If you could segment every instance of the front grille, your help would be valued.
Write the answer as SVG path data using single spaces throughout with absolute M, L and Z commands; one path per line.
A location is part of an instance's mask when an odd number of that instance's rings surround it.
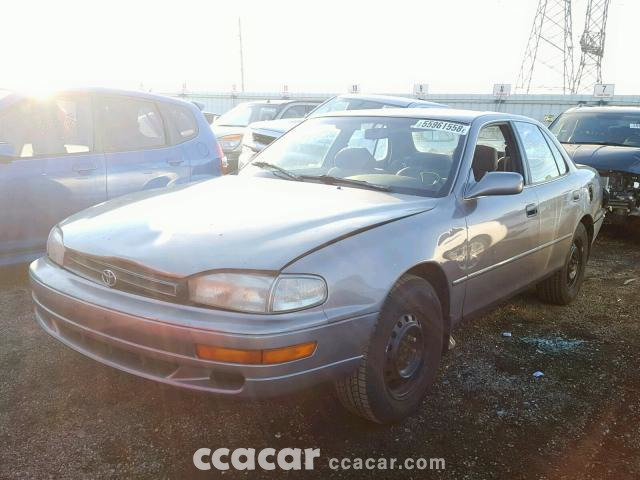
M 151 357 L 142 355 L 135 352 L 121 348 L 110 343 L 106 343 L 83 333 L 83 332 L 69 327 L 62 322 L 57 322 L 56 326 L 60 336 L 78 347 L 108 361 L 117 363 L 119 365 L 155 376 L 163 377 L 167 377 L 177 369 L 178 365 Z
M 267 135 L 255 133 L 253 133 L 253 141 L 261 145 L 268 145 L 274 141 L 275 137 Z
M 121 260 L 108 260 L 83 254 L 67 249 L 64 259 L 64 268 L 82 277 L 107 286 L 114 289 L 175 302 L 185 298 L 186 282 L 182 280 L 173 278 L 143 270 L 140 266 Z M 110 271 L 116 279 L 113 284 L 105 280 L 109 280 L 110 274 L 106 277 L 104 273 Z

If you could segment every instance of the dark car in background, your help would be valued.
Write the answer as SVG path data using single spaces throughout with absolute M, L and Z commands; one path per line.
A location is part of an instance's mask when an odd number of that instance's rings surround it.
M 33 260 L 44 252 L 48 233 L 55 224 L 72 214 L 123 194 L 212 178 L 223 173 L 225 159 L 213 133 L 199 109 L 192 103 L 157 95 L 107 89 L 75 89 L 60 92 L 44 97 L 35 97 L 12 92 L 0 92 L 0 266 L 24 263 Z
M 559 116 L 549 127 L 576 163 L 589 166 L 599 171 L 609 195 L 608 205 L 609 211 L 608 220 L 615 223 L 624 223 L 640 232 L 640 107 L 622 107 L 604 106 L 602 107 L 579 107 L 571 109 Z
M 307 117 L 314 117 L 325 113 L 350 110 L 361 110 L 387 108 L 438 108 L 447 107 L 445 105 L 414 98 L 380 95 L 346 94 L 333 97 L 324 102 L 308 114 Z M 265 121 L 253 123 L 245 130 L 245 134 L 242 140 L 242 149 L 238 164 L 239 168 L 247 164 L 255 154 L 263 149 L 276 139 L 300 123 L 302 118 Z
M 232 109 L 216 118 L 213 124 L 213 129 L 229 162 L 229 172 L 237 171 L 238 160 L 241 150 L 243 133 L 246 126 L 254 122 L 282 119 L 298 119 L 304 117 L 322 102 L 318 100 L 284 100 L 267 100 L 241 103 Z

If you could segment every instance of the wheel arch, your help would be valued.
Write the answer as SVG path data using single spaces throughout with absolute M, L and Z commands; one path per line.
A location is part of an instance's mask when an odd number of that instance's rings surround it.
M 399 278 L 408 275 L 415 275 L 429 282 L 435 289 L 442 308 L 444 325 L 443 342 L 443 353 L 447 351 L 449 344 L 449 340 L 451 333 L 451 293 L 449 287 L 449 283 L 443 269 L 437 264 L 433 262 L 424 262 L 413 267 L 402 274 Z
M 587 255 L 590 256 L 592 244 L 594 239 L 594 223 L 593 219 L 590 214 L 586 214 L 581 218 L 580 222 L 585 228 L 587 232 L 588 242 L 588 251 Z

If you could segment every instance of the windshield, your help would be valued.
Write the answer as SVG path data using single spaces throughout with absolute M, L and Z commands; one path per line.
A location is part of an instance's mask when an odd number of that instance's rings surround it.
M 309 114 L 310 117 L 314 117 L 324 113 L 349 110 L 379 109 L 388 106 L 394 106 L 383 102 L 372 101 L 355 98 L 348 98 L 337 96 L 327 101 L 320 105 Z
M 640 147 L 640 113 L 622 113 L 616 112 L 608 113 L 586 112 L 570 112 L 560 116 L 550 129 L 562 143 L 581 143 L 628 146 L 633 147 Z
M 470 126 L 461 123 L 411 118 L 371 117 L 325 117 L 308 120 L 292 130 L 255 157 L 253 162 L 262 167 L 268 165 L 278 167 L 297 177 L 312 181 L 313 177 L 327 176 L 353 180 L 386 187 L 395 192 L 429 196 L 443 196 L 448 190 Z M 240 174 L 255 174 L 261 169 L 250 164 Z
M 255 104 L 245 103 L 237 106 L 219 117 L 216 121 L 216 125 L 225 126 L 246 126 L 250 123 L 260 121 L 273 120 L 276 116 L 280 106 L 267 104 Z

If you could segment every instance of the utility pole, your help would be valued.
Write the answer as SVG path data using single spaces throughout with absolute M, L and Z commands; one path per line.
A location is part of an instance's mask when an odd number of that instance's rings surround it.
M 241 92 L 245 92 L 244 71 L 243 49 L 242 38 L 242 32 L 241 19 L 239 16 L 238 21 L 238 30 L 239 42 L 240 64 L 241 87 Z

